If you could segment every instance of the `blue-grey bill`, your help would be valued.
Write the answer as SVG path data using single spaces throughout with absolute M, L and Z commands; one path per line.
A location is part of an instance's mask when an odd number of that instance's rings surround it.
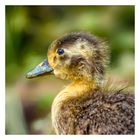
M 39 76 L 52 74 L 53 70 L 50 66 L 47 60 L 45 60 L 38 65 L 32 70 L 26 74 L 26 78 L 31 79 L 32 78 L 39 77 Z

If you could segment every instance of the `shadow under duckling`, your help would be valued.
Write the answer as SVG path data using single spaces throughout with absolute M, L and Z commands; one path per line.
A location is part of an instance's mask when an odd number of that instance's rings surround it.
M 45 60 L 26 75 L 27 78 L 32 78 L 44 75 L 54 74 L 58 78 L 69 80 L 73 82 L 60 92 L 56 97 L 53 102 L 52 109 L 52 123 L 55 130 L 56 134 L 94 134 L 96 135 L 105 134 L 109 135 L 114 134 L 134 134 L 135 123 L 134 118 L 134 106 L 135 108 L 134 99 L 134 95 L 132 92 L 128 92 L 122 89 L 118 90 L 112 90 L 106 87 L 104 83 L 104 76 L 105 70 L 109 60 L 109 56 L 108 49 L 107 45 L 96 37 L 88 33 L 82 32 L 76 32 L 67 34 L 56 40 L 51 44 L 48 50 L 48 60 L 49 61 Z

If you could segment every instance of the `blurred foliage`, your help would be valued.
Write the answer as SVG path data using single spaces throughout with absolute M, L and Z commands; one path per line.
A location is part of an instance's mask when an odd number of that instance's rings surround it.
M 60 90 L 63 86 L 65 82 L 54 78 L 53 77 L 42 80 L 37 79 L 30 81 L 26 80 L 24 77 L 27 71 L 28 71 L 42 60 L 47 57 L 47 49 L 51 42 L 60 36 L 68 32 L 77 31 L 84 31 L 89 32 L 98 36 L 108 42 L 111 52 L 111 61 L 110 65 L 109 74 L 120 80 L 126 80 L 132 86 L 134 86 L 134 6 L 6 6 L 6 91 L 8 99 L 6 102 L 6 134 L 22 134 L 43 133 L 52 134 L 50 119 L 50 108 L 54 97 Z M 13 109 L 14 105 L 13 102 L 17 102 L 18 105 L 20 100 L 22 107 L 17 108 L 16 114 Z M 21 118 L 17 121 L 17 125 L 20 129 L 16 129 L 12 121 L 16 123 L 14 118 L 18 116 Z M 11 112 L 17 116 L 12 115 L 7 115 Z M 21 126 L 24 122 L 23 129 Z M 15 97 L 16 99 L 12 98 Z

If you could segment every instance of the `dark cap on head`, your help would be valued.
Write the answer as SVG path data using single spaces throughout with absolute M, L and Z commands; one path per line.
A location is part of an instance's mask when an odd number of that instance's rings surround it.
M 100 41 L 94 36 L 89 33 L 83 32 L 71 32 L 73 33 L 69 33 L 63 36 L 57 40 L 60 46 L 67 45 L 65 44 L 70 44 L 75 42 L 79 39 L 84 40 L 82 41 L 87 41 L 92 44 L 95 45 Z

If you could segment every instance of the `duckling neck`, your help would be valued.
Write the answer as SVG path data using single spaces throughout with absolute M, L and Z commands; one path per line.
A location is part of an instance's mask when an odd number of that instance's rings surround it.
M 95 87 L 95 82 L 93 81 L 75 81 L 73 82 L 69 85 L 62 91 L 64 96 L 65 93 L 68 97 L 74 97 L 81 96 L 94 89 Z
M 89 92 L 94 90 L 96 87 L 95 81 L 75 81 L 73 82 L 60 92 L 56 97 L 53 102 L 52 109 L 52 121 L 53 127 L 54 127 L 57 134 L 58 134 L 57 130 L 58 130 L 59 121 L 58 120 L 58 116 L 62 106 L 63 106 L 63 102 L 67 100 L 75 97 L 79 97 L 83 96 L 87 93 L 89 93 Z

